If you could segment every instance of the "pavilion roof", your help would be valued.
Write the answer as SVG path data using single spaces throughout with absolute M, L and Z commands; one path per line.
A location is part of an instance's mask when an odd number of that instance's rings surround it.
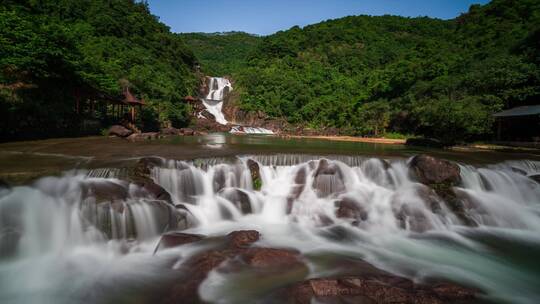
M 522 106 L 513 108 L 497 113 L 492 116 L 496 117 L 508 117 L 523 116 L 527 116 L 536 115 L 540 114 L 540 105 L 531 105 L 527 106 Z
M 124 96 L 123 102 L 128 104 L 145 105 L 145 104 L 144 100 L 140 100 L 137 98 L 130 92 L 128 87 L 126 87 L 123 92 Z

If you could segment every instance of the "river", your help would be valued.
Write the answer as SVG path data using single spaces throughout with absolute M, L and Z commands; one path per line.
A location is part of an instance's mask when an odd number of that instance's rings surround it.
M 479 290 L 481 300 L 490 303 L 538 303 L 540 299 L 540 185 L 528 177 L 540 173 L 540 156 L 530 153 L 504 153 L 489 151 L 462 152 L 389 145 L 227 134 L 212 134 L 204 136 L 166 138 L 153 141 L 132 143 L 121 139 L 101 137 L 20 142 L 0 144 L 0 178 L 12 186 L 0 186 L 0 303 L 158 303 L 179 278 L 183 263 L 202 249 L 200 245 L 187 245 L 156 251 L 161 233 L 172 228 L 195 234 L 216 237 L 238 230 L 252 229 L 260 232 L 261 238 L 254 246 L 295 249 L 302 254 L 309 272 L 259 281 L 261 274 L 249 269 L 239 272 L 212 270 L 197 289 L 201 300 L 212 303 L 270 303 L 273 291 L 287 283 L 352 272 L 335 266 L 341 260 L 362 260 L 388 272 L 420 282 L 434 278 L 446 280 Z M 468 204 L 462 213 L 453 212 L 447 203 L 437 198 L 438 210 L 434 211 L 424 193 L 427 188 L 419 182 L 409 167 L 411 158 L 419 154 L 426 154 L 455 162 L 459 167 L 459 182 L 452 190 Z M 149 173 L 151 180 L 170 194 L 170 204 L 158 202 L 128 177 L 141 157 L 154 157 Z M 335 207 L 344 200 L 353 201 L 362 214 L 355 218 L 339 217 Z M 170 217 L 179 207 L 190 219 L 172 227 Z M 250 165 L 257 163 L 260 182 L 256 182 Z

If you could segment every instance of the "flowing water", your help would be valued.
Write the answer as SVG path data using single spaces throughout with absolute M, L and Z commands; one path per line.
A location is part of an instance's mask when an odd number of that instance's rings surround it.
M 223 113 L 224 97 L 233 90 L 232 85 L 228 79 L 220 77 L 210 77 L 209 86 L 209 92 L 206 97 L 202 100 L 203 104 L 207 111 L 215 117 L 216 122 L 223 125 L 227 125 L 229 123 Z M 274 132 L 265 128 L 244 126 L 232 126 L 230 133 L 255 134 L 274 134 Z M 204 119 L 204 115 L 200 114 L 197 116 L 201 119 Z
M 307 258 L 311 277 L 320 277 L 335 274 L 338 270 L 321 261 L 345 259 L 363 259 L 382 269 L 420 281 L 429 278 L 441 278 L 480 289 L 488 301 L 499 303 L 539 303 L 540 295 L 540 185 L 526 176 L 540 173 L 540 161 L 510 161 L 480 166 L 461 164 L 461 184 L 454 190 L 466 204 L 463 214 L 458 215 L 443 201 L 426 194 L 426 187 L 416 181 L 405 158 L 384 159 L 344 155 L 325 158 L 301 154 L 277 154 L 271 155 L 249 155 L 225 159 L 200 159 L 193 161 L 164 160 L 150 172 L 152 179 L 170 193 L 173 204 L 186 208 L 193 216 L 189 232 L 219 236 L 238 229 L 254 229 L 261 232 L 262 238 L 256 245 L 299 249 Z M 153 200 L 143 189 L 122 180 L 122 169 L 70 170 L 59 177 L 42 178 L 30 185 L 0 189 L 0 303 L 153 303 L 177 276 L 176 265 L 197 251 L 191 245 L 154 253 L 160 234 L 171 227 L 170 220 L 175 208 L 165 202 Z M 269 292 L 271 286 L 246 285 L 246 277 L 213 271 L 198 289 L 203 300 L 215 303 L 248 303 Z M 336 205 L 343 201 L 352 202 L 362 213 L 361 218 L 352 219 L 336 217 Z M 259 164 L 262 183 L 259 190 L 246 163 L 250 158 Z
M 232 127 L 230 133 L 235 133 L 254 134 L 273 134 L 275 133 L 271 130 L 265 128 L 257 127 L 233 126 L 235 127 Z
M 223 106 L 223 102 L 225 94 L 232 91 L 232 86 L 229 80 L 225 78 L 215 77 L 210 77 L 209 92 L 205 99 L 203 99 L 203 104 L 208 112 L 212 114 L 215 118 L 216 122 L 225 125 L 228 123 L 222 111 Z

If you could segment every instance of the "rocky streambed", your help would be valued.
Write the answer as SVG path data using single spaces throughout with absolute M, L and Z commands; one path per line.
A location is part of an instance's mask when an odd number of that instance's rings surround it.
M 540 252 L 540 185 L 537 181 L 540 164 L 534 161 L 508 161 L 487 165 L 473 166 L 423 154 L 408 158 L 377 158 L 365 156 L 339 155 L 320 157 L 307 154 L 254 155 L 181 161 L 155 157 L 144 157 L 115 166 L 67 171 L 56 177 L 45 177 L 23 186 L 0 185 L 0 299 L 2 303 L 134 303 L 479 303 L 533 303 L 540 299 L 537 287 L 540 268 L 537 262 L 526 257 Z

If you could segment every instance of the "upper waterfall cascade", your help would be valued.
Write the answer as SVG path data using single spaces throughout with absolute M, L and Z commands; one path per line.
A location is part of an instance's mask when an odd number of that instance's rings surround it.
M 232 91 L 232 86 L 229 80 L 225 78 L 217 77 L 211 77 L 209 85 L 209 92 L 207 96 L 203 100 L 203 104 L 208 112 L 212 114 L 215 118 L 217 122 L 224 125 L 229 124 L 225 117 L 222 111 L 223 105 L 224 95 L 228 92 Z
M 207 111 L 215 117 L 216 122 L 223 125 L 227 125 L 229 123 L 223 113 L 223 106 L 225 95 L 233 90 L 232 84 L 227 78 L 219 77 L 209 77 L 209 90 L 207 96 L 203 100 L 203 104 Z M 230 133 L 255 134 L 274 134 L 273 131 L 265 128 L 244 126 L 233 126 L 230 131 Z M 204 116 L 199 113 L 198 118 L 204 118 Z

